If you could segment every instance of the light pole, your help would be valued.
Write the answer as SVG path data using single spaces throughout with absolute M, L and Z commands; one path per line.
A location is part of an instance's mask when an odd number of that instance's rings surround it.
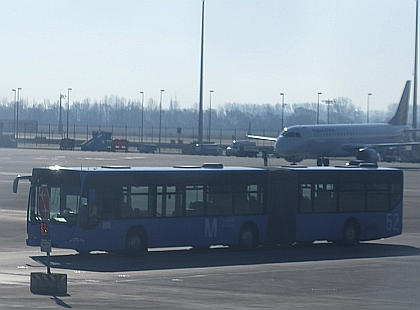
M 162 95 L 164 91 L 163 88 L 160 92 L 160 104 L 159 121 L 159 137 L 158 139 L 159 153 L 161 153 L 161 133 L 162 117 Z
M 318 96 L 317 107 L 317 124 L 319 124 L 319 107 L 320 99 L 320 95 L 322 95 L 322 92 L 318 92 Z
M 282 112 L 281 127 L 281 131 L 285 130 L 284 129 L 284 93 L 280 93 L 280 94 L 282 97 Z
M 23 89 L 19 87 L 17 90 L 17 94 L 16 109 L 16 142 L 18 145 L 19 133 L 19 108 L 20 94 L 20 90 L 22 90 Z
M 418 73 L 417 75 L 418 67 L 418 17 L 419 13 L 418 6 L 419 2 L 420 1 L 416 0 L 416 14 L 415 19 L 416 17 L 415 28 L 415 48 L 414 55 L 415 53 L 414 62 L 414 73 L 413 100 L 413 116 L 412 127 L 417 130 L 417 87 Z M 413 134 L 413 139 L 414 141 L 418 141 L 417 135 L 418 136 L 416 131 L 414 131 Z
M 200 87 L 199 102 L 198 133 L 198 142 L 200 145 L 203 141 L 203 81 L 204 75 L 203 71 L 204 63 L 204 15 L 205 1 L 203 0 L 202 3 L 201 25 L 201 42 L 200 63 Z
M 16 89 L 12 89 L 12 90 L 14 93 L 14 106 L 13 123 L 13 138 L 16 138 L 16 131 L 15 133 L 16 125 Z
M 67 116 L 66 133 L 66 137 L 68 140 L 69 124 L 69 112 L 70 102 L 70 98 L 69 94 L 71 89 L 72 91 L 72 88 L 68 88 L 67 103 L 68 103 L 67 106 Z
M 211 121 L 212 105 L 212 94 L 214 91 L 215 90 L 210 90 L 210 96 L 209 113 L 209 129 L 208 142 L 210 142 L 211 138 Z
M 62 113 L 62 99 L 66 98 L 66 96 L 60 93 L 59 108 L 59 125 L 58 130 L 59 134 L 63 135 L 63 130 Z M 63 136 L 62 137 L 63 139 Z
M 373 93 L 368 93 L 367 96 L 367 123 L 369 123 L 369 98 L 372 94 Z
M 142 111 L 141 114 L 141 143 L 143 143 L 143 138 L 144 122 L 144 92 L 142 91 L 139 93 L 142 95 L 141 110 Z

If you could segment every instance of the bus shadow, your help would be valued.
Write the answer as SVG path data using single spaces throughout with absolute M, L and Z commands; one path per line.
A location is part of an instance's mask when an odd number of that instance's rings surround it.
M 50 256 L 51 268 L 60 269 L 99 272 L 119 272 L 191 268 L 216 267 L 261 264 L 318 261 L 369 258 L 420 256 L 420 249 L 412 246 L 368 243 L 363 243 L 354 247 L 341 247 L 330 244 L 317 244 L 304 247 L 297 246 L 289 247 L 274 247 L 270 248 L 264 247 L 248 252 L 236 252 L 226 248 L 221 248 L 198 251 L 194 250 L 183 250 L 153 251 L 139 257 L 127 257 L 120 254 L 102 253 L 96 253 L 84 256 L 79 254 Z M 47 264 L 47 256 L 30 256 L 32 260 L 45 265 Z

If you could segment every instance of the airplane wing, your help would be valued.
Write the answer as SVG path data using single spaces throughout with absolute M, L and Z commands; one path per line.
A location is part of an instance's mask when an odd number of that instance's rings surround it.
M 262 136 L 247 134 L 246 137 L 248 138 L 262 140 L 270 141 L 275 142 L 277 141 L 277 138 L 275 137 L 270 137 Z
M 420 145 L 419 144 L 419 142 L 401 142 L 397 143 L 387 143 L 369 144 L 363 145 L 351 144 L 345 145 L 341 148 L 349 152 L 360 151 L 367 149 L 372 149 L 388 147 L 408 146 Z
M 419 142 L 402 142 L 398 143 L 384 143 L 368 145 L 361 148 L 362 149 L 370 148 L 383 147 L 389 147 L 406 146 L 412 146 L 419 145 Z

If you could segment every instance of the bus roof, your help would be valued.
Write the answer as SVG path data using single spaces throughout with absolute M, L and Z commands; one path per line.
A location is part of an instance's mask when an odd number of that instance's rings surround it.
M 401 171 L 401 169 L 384 167 L 380 167 L 372 165 L 368 165 L 354 166 L 351 165 L 347 166 L 326 166 L 328 167 L 322 166 L 309 166 L 311 167 L 306 166 L 290 165 L 291 166 L 286 166 L 276 167 L 275 169 L 289 170 L 296 171 L 352 171 Z
M 230 172 L 239 171 L 246 172 L 286 170 L 299 172 L 300 171 L 312 172 L 321 171 L 331 171 L 329 172 L 338 171 L 399 171 L 401 169 L 372 166 L 339 166 L 329 167 L 307 166 L 298 165 L 282 166 L 260 167 L 228 166 L 218 163 L 207 163 L 200 166 L 195 166 L 183 165 L 168 167 L 149 167 L 111 166 L 89 167 L 71 167 L 53 166 L 42 168 L 33 168 L 36 170 L 63 170 L 77 172 L 102 173 L 106 172 L 110 173 L 145 172 L 198 172 L 203 173 L 219 171 L 220 172 Z
M 42 168 L 33 168 L 39 170 L 62 170 L 78 172 L 116 172 L 116 173 L 120 172 L 124 173 L 129 172 L 153 172 L 151 171 L 160 172 L 203 172 L 220 171 L 224 171 L 228 172 L 231 171 L 265 171 L 265 169 L 254 167 L 227 166 L 223 166 L 223 164 L 215 163 L 208 163 L 201 166 L 195 166 L 183 165 L 168 167 L 147 167 L 143 166 L 141 167 L 119 166 L 111 166 L 89 167 L 71 167 L 53 166 Z

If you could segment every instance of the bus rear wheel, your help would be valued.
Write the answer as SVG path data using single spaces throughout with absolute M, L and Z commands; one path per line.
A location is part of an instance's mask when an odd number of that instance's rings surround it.
M 353 246 L 359 243 L 359 225 L 354 221 L 350 221 L 345 224 L 343 229 L 342 244 L 345 246 Z
M 239 238 L 238 243 L 239 249 L 243 251 L 255 250 L 258 244 L 258 234 L 255 228 L 250 225 L 245 225 L 241 230 L 239 234 Z
M 145 231 L 140 229 L 132 229 L 134 230 L 130 230 L 127 234 L 126 239 L 125 251 L 128 256 L 138 256 L 142 254 L 147 252 L 147 237 Z

